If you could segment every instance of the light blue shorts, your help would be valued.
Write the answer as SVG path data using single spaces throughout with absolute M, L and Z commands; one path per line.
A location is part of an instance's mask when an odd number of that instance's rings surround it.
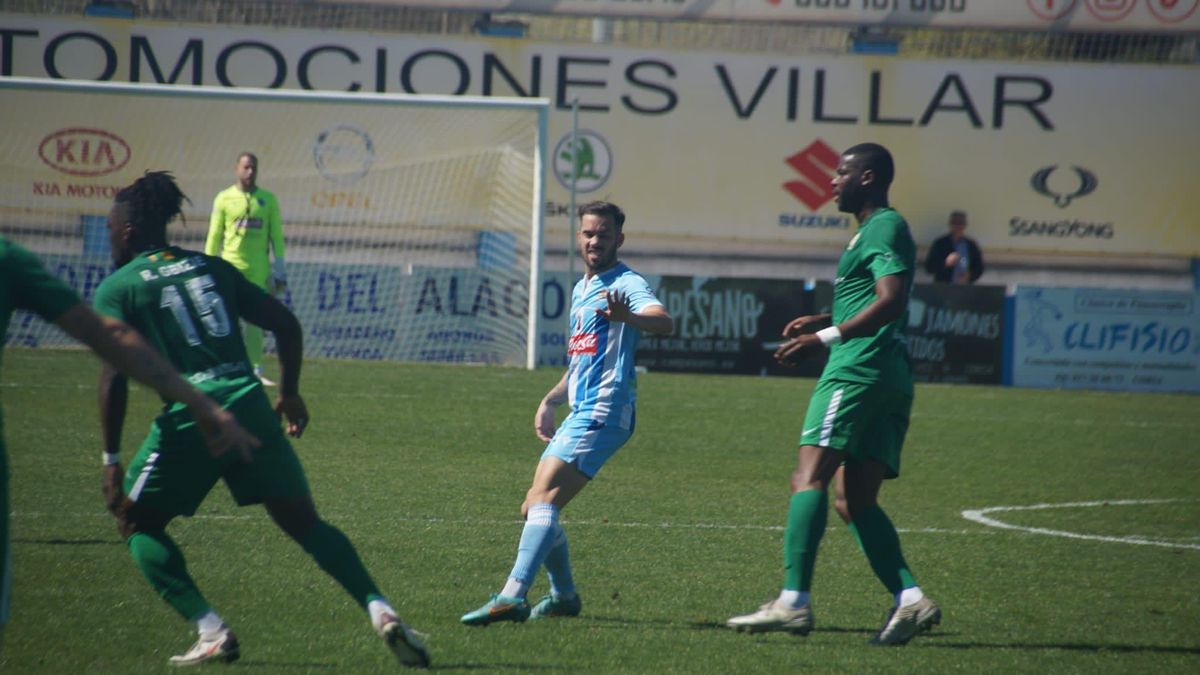
M 587 417 L 588 413 L 581 415 L 571 414 L 563 422 L 546 448 L 541 458 L 554 457 L 573 465 L 590 479 L 594 477 L 599 470 L 631 437 L 635 427 L 636 415 L 631 411 L 628 416 L 616 415 L 617 420 L 601 423 Z M 627 429 L 620 426 L 619 419 L 628 417 Z

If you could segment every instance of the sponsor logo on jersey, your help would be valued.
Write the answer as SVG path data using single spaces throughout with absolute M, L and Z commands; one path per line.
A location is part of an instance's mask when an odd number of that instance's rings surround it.
M 40 159 L 58 172 L 75 176 L 100 176 L 118 171 L 128 163 L 133 153 L 124 139 L 108 131 L 88 128 L 68 128 L 56 131 L 46 136 L 39 145 L 38 152 Z
M 583 355 L 596 355 L 598 350 L 598 335 L 595 333 L 582 333 L 572 336 L 569 341 L 567 352 L 568 356 Z

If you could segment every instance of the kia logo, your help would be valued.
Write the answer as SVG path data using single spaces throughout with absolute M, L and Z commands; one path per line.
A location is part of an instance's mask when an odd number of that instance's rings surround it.
M 39 156 L 44 163 L 60 172 L 76 176 L 100 176 L 118 171 L 128 163 L 131 157 L 131 150 L 127 143 L 119 136 L 103 130 L 82 128 L 70 128 L 56 131 L 45 137 L 39 145 Z

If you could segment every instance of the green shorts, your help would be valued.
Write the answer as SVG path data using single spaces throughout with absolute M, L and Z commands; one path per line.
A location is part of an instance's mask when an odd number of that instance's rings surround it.
M 155 420 L 148 436 L 130 464 L 124 478 L 124 491 L 131 501 L 168 515 L 193 515 L 218 479 L 223 478 L 236 502 L 242 506 L 260 503 L 267 498 L 304 496 L 310 492 L 301 464 L 283 431 L 279 420 L 261 387 L 257 387 L 226 406 L 244 427 L 261 441 L 262 445 L 253 451 L 253 461 L 243 463 L 233 450 L 218 458 L 212 458 L 198 429 L 185 412 L 164 413 Z
M 811 398 L 798 444 L 826 447 L 846 453 L 851 461 L 877 460 L 888 467 L 887 479 L 899 476 L 901 448 L 908 428 L 913 398 L 911 393 L 881 386 L 834 380 L 819 380 Z

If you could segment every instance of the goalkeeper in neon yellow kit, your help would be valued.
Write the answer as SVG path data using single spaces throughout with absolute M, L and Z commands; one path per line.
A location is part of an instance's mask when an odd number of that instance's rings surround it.
M 257 186 L 258 158 L 251 152 L 242 152 L 238 157 L 235 167 L 237 183 L 219 193 L 214 200 L 205 247 L 206 255 L 218 256 L 229 262 L 254 284 L 277 295 L 286 289 L 284 242 L 279 205 L 275 195 Z M 246 322 L 243 327 L 245 345 L 255 373 L 264 384 L 272 387 L 275 383 L 263 376 L 263 329 Z M 274 262 L 270 261 L 270 250 L 274 255 Z

